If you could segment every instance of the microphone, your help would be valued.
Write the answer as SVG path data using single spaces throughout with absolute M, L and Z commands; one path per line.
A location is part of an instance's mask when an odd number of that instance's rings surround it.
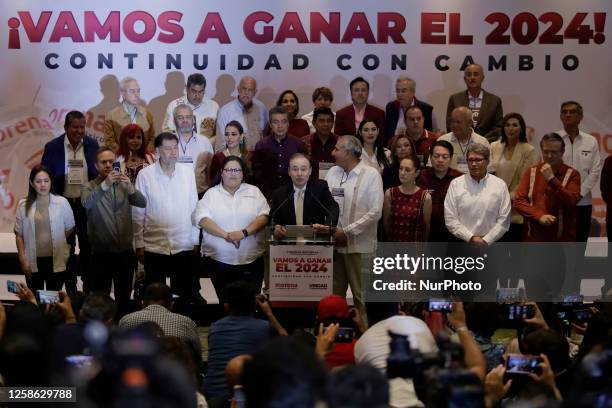
M 291 191 L 289 195 L 269 214 L 269 218 L 271 222 L 272 234 L 272 236 L 274 236 L 274 232 L 275 226 L 274 217 L 277 213 L 286 203 L 289 199 L 293 197 L 294 193 L 293 189 L 292 188 Z
M 308 188 L 308 185 L 306 185 L 306 191 L 322 209 L 326 212 L 328 220 L 327 224 L 329 228 L 330 236 L 330 242 L 332 242 L 332 237 L 334 236 L 334 232 L 335 228 L 332 224 L 334 216 L 332 213 Z

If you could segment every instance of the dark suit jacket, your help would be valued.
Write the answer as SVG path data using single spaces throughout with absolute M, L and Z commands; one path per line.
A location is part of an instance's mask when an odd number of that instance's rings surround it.
M 398 100 L 387 103 L 385 111 L 385 134 L 386 138 L 384 142 L 388 142 L 395 134 L 397 123 L 399 118 L 400 106 Z M 433 131 L 433 123 L 432 118 L 433 106 L 425 102 L 419 100 L 415 98 L 414 101 L 414 105 L 419 107 L 422 110 L 424 118 L 424 128 L 430 131 Z
M 65 175 L 65 142 L 66 134 L 62 135 L 49 141 L 44 148 L 41 164 L 46 167 L 51 171 L 53 189 L 56 194 L 62 195 L 64 191 Z M 98 172 L 96 168 L 96 154 L 99 148 L 97 141 L 89 136 L 85 136 L 82 141 L 84 149 L 84 154 L 87 166 L 88 176 L 88 180 L 92 180 L 98 176 Z
M 334 133 L 339 136 L 350 135 L 357 136 L 357 130 L 355 127 L 355 111 L 352 104 L 345 107 L 336 112 L 336 117 L 334 127 Z M 365 110 L 364 117 L 374 121 L 380 130 L 380 134 L 384 134 L 385 115 L 383 110 L 367 103 Z
M 326 181 L 317 179 L 316 180 L 310 179 L 307 183 L 304 198 L 304 206 L 303 221 L 304 225 L 318 224 L 329 225 L 336 226 L 338 221 L 339 213 L 339 208 L 337 202 L 333 199 Z M 293 183 L 288 183 L 275 190 L 272 196 L 272 203 L 270 213 L 273 217 L 273 223 L 283 225 L 296 225 L 296 219 L 294 201 L 294 190 Z M 316 202 L 315 197 L 319 200 L 320 204 Z M 322 206 L 328 209 L 328 213 Z M 329 220 L 330 214 L 332 219 Z
M 484 90 L 483 91 L 483 98 L 478 121 L 474 131 L 488 139 L 490 143 L 500 138 L 503 116 L 502 100 L 499 97 Z M 447 129 L 450 133 L 450 126 L 451 114 L 454 109 L 461 106 L 469 107 L 468 90 L 451 95 L 449 98 L 446 117 Z

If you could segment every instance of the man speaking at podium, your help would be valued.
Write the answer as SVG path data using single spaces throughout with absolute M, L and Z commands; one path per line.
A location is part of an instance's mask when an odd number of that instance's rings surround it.
M 316 232 L 327 233 L 330 227 L 336 227 L 339 215 L 339 208 L 337 203 L 332 197 L 326 181 L 317 179 L 310 179 L 312 168 L 308 157 L 301 153 L 296 153 L 290 157 L 288 173 L 293 182 L 282 186 L 275 190 L 272 195 L 271 216 L 275 239 L 282 239 L 287 237 L 286 225 L 312 225 Z

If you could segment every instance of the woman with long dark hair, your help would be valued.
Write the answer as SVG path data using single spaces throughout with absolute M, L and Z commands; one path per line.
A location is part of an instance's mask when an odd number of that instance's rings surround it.
M 526 170 L 537 163 L 537 156 L 535 148 L 528 143 L 526 132 L 526 125 L 522 116 L 518 113 L 509 113 L 503 117 L 501 133 L 501 140 L 491 143 L 491 158 L 489 166 L 489 171 L 493 173 L 507 184 L 511 199 L 514 199 L 521 177 Z M 511 214 L 511 222 L 510 229 L 501 240 L 508 242 L 519 242 L 522 240 L 523 218 L 513 207 Z
M 310 135 L 310 129 L 307 121 L 298 117 L 299 109 L 299 99 L 295 92 L 291 90 L 285 90 L 280 95 L 276 103 L 276 106 L 282 106 L 288 111 L 289 127 L 288 134 L 289 134 L 300 139 Z
M 405 135 L 398 135 L 394 140 L 391 149 L 391 165 L 383 170 L 382 177 L 384 190 L 400 185 L 399 174 L 400 161 L 406 158 L 412 158 L 415 163 L 419 163 L 416 154 L 416 148 L 413 140 L 409 136 Z
M 374 121 L 364 117 L 358 128 L 357 137 L 360 141 L 363 147 L 361 160 L 373 167 L 381 173 L 388 167 L 391 165 L 391 151 L 384 147 L 384 143 L 383 138 L 380 134 L 380 130 Z
M 250 159 L 248 150 L 246 148 L 246 141 L 243 126 L 237 120 L 231 120 L 225 127 L 225 140 L 226 148 L 214 154 L 211 161 L 209 178 L 213 183 L 217 180 L 224 161 L 226 157 L 233 156 L 239 157 L 245 162 L 247 173 L 244 177 L 247 181 L 250 173 Z
M 129 124 L 122 129 L 119 141 L 119 147 L 116 153 L 117 159 L 121 164 L 121 171 L 127 175 L 134 185 L 136 178 L 139 171 L 146 166 L 154 163 L 154 156 L 147 151 L 147 142 L 142 128 L 136 124 Z
M 16 213 L 15 234 L 20 266 L 26 277 L 27 283 L 32 290 L 43 289 L 52 290 L 61 290 L 66 278 L 66 263 L 70 254 L 70 248 L 66 239 L 75 227 L 75 222 L 72 210 L 68 202 L 64 197 L 52 194 L 51 175 L 50 171 L 42 165 L 37 165 L 30 171 L 29 180 L 28 195 L 18 203 Z

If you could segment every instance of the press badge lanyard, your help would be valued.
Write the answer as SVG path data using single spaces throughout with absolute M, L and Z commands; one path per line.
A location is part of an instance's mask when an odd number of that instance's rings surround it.
M 179 144 L 184 156 L 186 155 L 186 151 L 190 142 L 193 138 L 193 133 L 192 135 L 188 140 L 185 145 L 185 147 L 183 147 L 182 141 L 182 137 L 179 137 Z

